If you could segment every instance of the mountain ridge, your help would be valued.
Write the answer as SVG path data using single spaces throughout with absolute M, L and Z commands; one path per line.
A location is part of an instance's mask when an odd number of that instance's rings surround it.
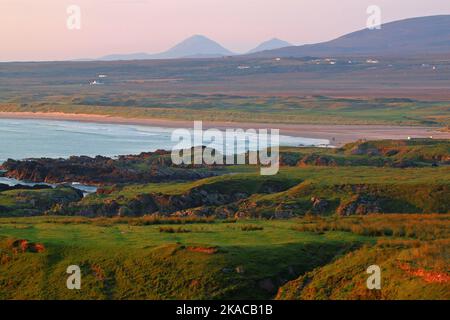
M 169 59 L 192 58 L 200 57 L 205 58 L 213 58 L 225 56 L 235 55 L 235 54 L 218 43 L 202 35 L 194 35 L 182 41 L 165 51 L 160 53 L 152 54 L 144 53 L 118 54 L 107 55 L 100 58 L 99 60 L 104 60 L 108 61 L 113 60 L 132 60 L 155 59 Z
M 450 54 L 450 15 L 436 15 L 411 18 L 385 23 L 380 30 L 363 29 L 349 33 L 332 40 L 320 43 L 294 46 L 282 40 L 275 38 L 266 41 L 244 54 L 237 54 L 232 52 L 213 40 L 201 35 L 195 35 L 188 38 L 163 52 L 155 54 L 150 54 L 142 52 L 127 54 L 115 54 L 104 56 L 98 59 L 102 61 L 126 60 L 163 59 L 198 58 L 217 58 L 227 56 L 236 56 L 260 58 L 290 57 L 297 58 L 303 57 L 358 56 L 403 56 L 437 54 Z
M 377 30 L 362 29 L 342 36 L 330 41 L 314 44 L 295 46 L 252 54 L 253 57 L 295 57 L 315 56 L 319 57 L 338 56 L 400 55 L 423 54 L 450 54 L 450 15 L 436 15 L 432 16 L 418 17 L 395 21 L 383 24 L 381 29 Z
M 269 50 L 273 50 L 285 47 L 287 47 L 294 46 L 288 42 L 285 41 L 277 38 L 273 38 L 263 42 L 256 47 L 247 52 L 250 54 Z

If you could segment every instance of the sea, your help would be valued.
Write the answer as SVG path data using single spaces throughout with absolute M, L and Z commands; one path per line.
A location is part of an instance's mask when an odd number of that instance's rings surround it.
M 137 125 L 80 122 L 31 119 L 0 119 L 0 164 L 8 159 L 20 160 L 30 158 L 67 158 L 71 156 L 94 156 L 99 155 L 113 157 L 120 155 L 137 154 L 144 152 L 154 151 L 159 149 L 170 150 L 180 141 L 172 141 L 172 132 L 176 129 L 165 127 L 156 127 Z M 280 135 L 280 146 L 314 146 L 327 145 L 330 141 L 322 139 L 314 139 Z

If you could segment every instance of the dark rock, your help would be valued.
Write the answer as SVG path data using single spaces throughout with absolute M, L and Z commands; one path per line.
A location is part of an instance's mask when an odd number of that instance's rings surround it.
M 328 203 L 327 201 L 316 197 L 312 197 L 311 199 L 312 205 L 312 212 L 316 214 L 323 214 L 326 210 L 328 207 Z
M 339 216 L 361 215 L 365 215 L 373 213 L 378 213 L 382 212 L 382 211 L 377 200 L 367 196 L 360 195 L 356 195 L 348 202 L 342 203 L 338 208 L 336 212 Z
M 294 217 L 294 213 L 293 209 L 289 206 L 283 205 L 285 204 L 281 204 L 276 207 L 273 218 L 280 219 L 288 219 Z
M 178 166 L 174 166 L 171 161 L 170 153 L 161 151 L 153 153 L 144 153 L 134 156 L 121 156 L 117 159 L 99 156 L 92 158 L 84 156 L 73 156 L 68 159 L 50 159 L 46 158 L 18 161 L 9 159 L 1 166 L 7 171 L 6 176 L 18 179 L 39 182 L 43 181 L 49 183 L 62 183 L 68 181 L 75 181 L 92 185 L 98 185 L 122 183 L 141 183 L 156 182 L 178 180 L 195 180 L 216 175 L 215 171 L 199 170 L 193 168 Z
M 336 160 L 329 156 L 326 156 L 313 154 L 304 156 L 300 161 L 299 160 L 298 166 L 335 166 L 337 165 Z
M 389 157 L 390 157 L 398 154 L 399 152 L 398 150 L 392 149 L 390 150 L 389 150 L 384 154 Z
M 33 185 L 35 186 L 21 185 L 20 184 L 18 185 L 10 186 L 6 184 L 0 184 L 0 192 L 4 191 L 17 190 L 35 190 L 52 189 L 52 187 L 48 185 L 41 184 Z

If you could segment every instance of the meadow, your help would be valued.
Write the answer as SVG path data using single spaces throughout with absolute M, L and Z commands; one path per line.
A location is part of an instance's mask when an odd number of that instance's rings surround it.
M 241 221 L 226 223 L 220 221 L 182 225 L 191 232 L 176 233 L 160 232 L 161 225 L 138 226 L 127 223 L 98 224 L 94 221 L 82 223 L 64 218 L 37 217 L 20 219 L 0 219 L 1 244 L 0 283 L 0 298 L 5 299 L 224 299 L 257 299 L 274 297 L 279 285 L 346 252 L 373 240 L 361 236 L 337 232 L 320 235 L 301 233 L 292 229 L 293 221 Z M 8 239 L 24 239 L 41 244 L 46 248 L 43 253 L 24 252 L 13 254 L 8 246 Z M 79 265 L 83 272 L 83 290 L 73 291 L 66 289 L 66 267 L 74 264 Z M 260 228 L 248 230 L 249 223 Z
M 90 98 L 56 97 L 47 98 L 41 102 L 26 103 L 0 102 L 0 112 L 22 112 L 61 113 L 85 115 L 100 115 L 118 117 L 126 119 L 161 119 L 194 121 L 200 119 L 204 121 L 225 121 L 249 123 L 306 124 L 361 125 L 401 125 L 446 127 L 450 125 L 449 112 L 450 101 L 434 101 L 382 99 L 345 99 L 330 97 L 274 97 L 211 95 L 180 96 L 172 95 L 149 96 L 143 93 L 141 99 L 137 94 L 133 94 L 133 100 L 129 101 L 115 94 L 101 94 Z
M 371 215 L 363 217 L 333 218 L 320 218 L 312 216 L 287 220 L 172 220 L 141 218 L 99 218 L 61 217 L 1 218 L 0 223 L 0 298 L 5 299 L 268 299 L 427 299 L 448 299 L 448 259 L 449 215 L 426 215 Z M 372 292 L 365 287 L 366 267 L 377 263 L 383 268 L 383 288 Z M 80 266 L 82 271 L 82 289 L 73 291 L 66 288 L 66 267 L 74 264 Z M 39 252 L 18 249 L 11 244 L 18 239 L 27 239 L 29 244 L 38 244 L 44 249 Z M 395 232 L 405 226 L 419 230 L 415 234 Z M 348 225 L 365 227 L 369 232 L 360 232 Z M 183 232 L 165 232 L 171 228 L 182 228 Z M 395 228 L 393 233 L 378 232 L 387 228 Z M 335 228 L 325 228 L 324 223 L 333 224 Z

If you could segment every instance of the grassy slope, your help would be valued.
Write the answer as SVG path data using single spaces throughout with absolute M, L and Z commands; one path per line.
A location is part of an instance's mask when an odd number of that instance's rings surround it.
M 281 156 L 282 162 L 286 165 L 298 165 L 302 159 L 303 164 L 312 165 L 317 157 L 329 160 L 329 165 L 346 166 L 395 166 L 401 163 L 409 163 L 409 166 L 429 166 L 433 164 L 446 164 L 450 163 L 450 140 L 422 139 L 414 139 L 412 140 L 390 140 L 368 141 L 358 141 L 353 143 L 349 143 L 340 148 L 333 149 L 327 148 L 309 148 L 287 147 L 281 148 Z
M 0 216 L 4 215 L 13 216 L 21 216 L 41 214 L 57 203 L 67 203 L 80 200 L 81 198 L 80 193 L 71 188 L 58 187 L 54 189 L 34 190 L 13 190 L 0 192 Z
M 301 232 L 311 231 L 317 234 L 339 230 L 378 238 L 377 244 L 373 246 L 367 246 L 346 255 L 325 266 L 317 268 L 280 288 L 277 299 L 450 299 L 450 277 L 448 267 L 450 263 L 449 241 L 450 241 L 449 215 L 372 215 L 363 217 L 335 218 L 313 218 L 301 221 L 299 225 L 295 228 Z M 381 269 L 381 290 L 367 290 L 366 281 L 368 277 L 365 271 L 370 265 L 379 265 Z
M 200 180 L 195 182 L 140 185 L 126 186 L 118 189 L 109 194 L 96 194 L 86 197 L 79 203 L 80 207 L 96 204 L 100 204 L 113 200 L 121 204 L 125 204 L 141 194 L 156 193 L 160 192 L 166 194 L 183 194 L 194 188 L 204 189 L 210 192 L 217 190 L 224 195 L 233 192 L 246 192 L 251 195 L 247 200 L 257 204 L 254 216 L 272 214 L 279 204 L 296 205 L 296 214 L 303 214 L 311 209 L 311 196 L 319 197 L 328 201 L 327 215 L 333 213 L 340 204 L 349 200 L 356 194 L 363 193 L 371 196 L 380 198 L 381 204 L 386 212 L 418 212 L 448 212 L 450 205 L 448 195 L 450 176 L 450 170 L 446 167 L 430 168 L 410 168 L 406 169 L 361 167 L 283 167 L 276 177 L 265 177 L 250 173 L 234 175 L 227 175 Z M 259 190 L 261 186 L 275 184 L 282 186 L 286 191 L 264 194 Z M 357 192 L 355 188 L 363 189 Z
M 30 253 L 10 254 L 2 240 L 2 263 L 0 267 L 0 299 L 30 298 L 34 299 L 49 298 L 69 299 L 73 298 L 162 299 L 186 298 L 190 299 L 249 298 L 269 298 L 273 296 L 277 287 L 285 281 L 323 264 L 366 241 L 364 237 L 337 232 L 320 235 L 298 232 L 291 229 L 292 221 L 254 221 L 250 223 L 264 227 L 262 231 L 242 231 L 241 227 L 251 222 L 201 224 L 184 226 L 192 232 L 171 234 L 159 232 L 159 226 L 133 226 L 120 224 L 105 226 L 90 224 L 68 224 L 53 218 L 47 223 L 49 218 L 0 219 L 0 234 L 7 237 L 22 238 L 42 243 L 47 247 L 45 253 Z M 78 292 L 65 289 L 65 267 L 76 263 L 83 269 L 82 290 Z M 187 246 L 203 247 L 218 246 L 218 253 L 212 254 L 188 251 Z M 270 284 L 268 289 L 259 283 L 264 280 Z M 237 267 L 241 267 L 242 273 L 236 271 Z M 12 258 L 6 263 L 5 256 Z
M 136 208 L 136 203 L 141 203 L 140 195 L 162 194 L 166 196 L 179 195 L 189 195 L 192 191 L 221 195 L 242 194 L 255 209 L 249 214 L 254 217 L 270 217 L 278 209 L 288 207 L 297 215 L 305 214 L 312 209 L 311 197 L 320 198 L 328 203 L 322 214 L 333 214 L 341 207 L 356 202 L 355 197 L 363 195 L 365 201 L 371 201 L 381 208 L 378 212 L 395 213 L 404 213 L 449 212 L 450 200 L 446 195 L 450 189 L 450 171 L 448 167 L 450 149 L 448 141 L 422 139 L 409 141 L 375 141 L 352 143 L 338 149 L 314 148 L 283 148 L 281 152 L 282 162 L 288 165 L 281 167 L 277 176 L 260 176 L 257 166 L 228 166 L 221 169 L 222 176 L 215 177 L 189 182 L 178 182 L 118 185 L 104 188 L 104 192 L 93 194 L 60 211 L 57 205 L 52 213 L 66 215 L 80 214 L 80 210 L 91 215 L 115 215 L 118 207 Z M 0 206 L 16 210 L 28 208 L 33 191 L 28 192 L 0 192 Z M 390 167 L 393 163 L 406 161 L 417 167 L 403 169 Z M 307 160 L 318 156 L 322 160 L 329 159 L 335 161 L 327 166 Z M 144 203 L 142 209 L 134 214 L 142 214 L 155 212 Z M 200 205 L 198 201 L 191 204 L 187 201 L 181 208 L 186 209 Z M 122 165 L 135 169 L 136 163 L 131 160 L 129 164 L 125 159 Z M 6 212 L 0 208 L 0 215 L 11 215 L 11 210 Z M 117 209 L 106 208 L 113 202 Z M 142 170 L 147 170 L 148 164 L 142 164 Z M 35 192 L 36 198 L 41 199 L 40 192 Z M 29 197 L 17 197 L 16 194 L 25 194 Z M 50 203 L 42 212 L 52 208 Z M 439 167 L 432 167 L 436 162 Z
M 413 242 L 409 241 L 403 242 L 383 243 L 373 247 L 366 247 L 351 253 L 332 263 L 317 269 L 282 287 L 277 295 L 277 299 L 289 299 L 314 300 L 331 299 L 335 300 L 372 299 L 446 299 L 450 299 L 450 283 L 446 282 L 432 282 L 405 270 L 399 266 L 405 262 L 416 270 L 424 270 L 430 274 L 445 274 L 448 278 L 448 268 L 439 269 L 433 268 L 437 263 L 448 267 L 449 259 L 449 240 L 427 243 Z M 369 275 L 364 272 L 370 265 L 380 265 L 382 279 L 381 290 L 367 290 L 366 281 Z

